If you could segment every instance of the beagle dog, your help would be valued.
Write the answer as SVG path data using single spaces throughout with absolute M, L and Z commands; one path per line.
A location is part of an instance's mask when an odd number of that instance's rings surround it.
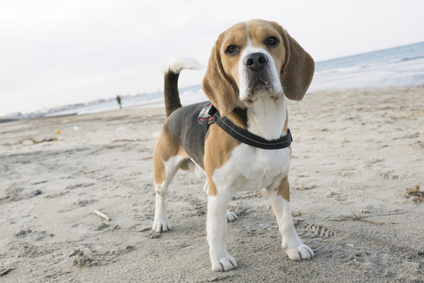
M 177 82 L 181 70 L 197 68 L 189 61 L 180 60 L 170 64 L 165 72 L 165 101 L 167 118 L 154 148 L 153 156 L 156 199 L 155 215 L 152 229 L 157 232 L 165 232 L 170 229 L 166 209 L 166 195 L 169 185 L 178 169 L 189 170 L 200 176 L 206 176 L 205 190 L 208 194 L 207 215 L 207 233 L 212 271 L 226 271 L 237 267 L 236 261 L 227 251 L 225 240 L 227 229 L 227 220 L 232 221 L 238 218 L 235 214 L 227 210 L 230 196 L 237 191 L 266 189 L 268 197 L 282 236 L 282 248 L 291 260 L 310 260 L 314 255 L 313 251 L 301 241 L 295 230 L 291 214 L 288 175 L 291 152 L 291 147 L 275 149 L 264 149 L 247 144 L 235 138 L 216 123 L 210 124 L 207 130 L 198 121 L 198 117 L 206 103 L 199 103 L 182 107 L 179 98 Z M 203 91 L 219 112 L 220 116 L 225 118 L 238 128 L 271 142 L 288 135 L 287 99 L 302 100 L 311 82 L 314 71 L 314 60 L 278 23 L 261 20 L 252 20 L 248 22 L 238 23 L 219 35 L 210 57 L 203 83 Z

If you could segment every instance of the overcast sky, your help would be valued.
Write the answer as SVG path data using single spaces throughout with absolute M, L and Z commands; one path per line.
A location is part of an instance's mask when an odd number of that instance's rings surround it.
M 59 105 L 89 101 L 95 99 L 112 97 L 118 94 L 133 94 L 157 91 L 164 88 L 161 68 L 172 55 L 190 56 L 206 66 L 212 46 L 220 33 L 237 22 L 258 18 L 277 21 L 318 61 L 424 41 L 424 1 L 420 0 L 314 0 L 268 0 L 216 1 L 194 0 L 169 1 L 83 0 L 64 1 L 58 0 L 15 0 L 0 2 L 0 116 L 12 112 L 27 112 Z M 204 71 L 188 71 L 181 76 L 180 87 L 201 83 Z

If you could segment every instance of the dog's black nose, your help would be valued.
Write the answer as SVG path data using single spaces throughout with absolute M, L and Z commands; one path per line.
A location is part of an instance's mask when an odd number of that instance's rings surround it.
M 257 53 L 253 53 L 248 55 L 245 60 L 245 66 L 255 72 L 260 72 L 268 62 L 268 59 L 265 54 L 258 52 Z

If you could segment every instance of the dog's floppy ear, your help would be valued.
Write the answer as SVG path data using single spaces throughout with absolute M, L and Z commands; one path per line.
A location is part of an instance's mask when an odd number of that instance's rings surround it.
M 232 112 L 236 105 L 237 101 L 237 97 L 234 89 L 229 79 L 225 73 L 222 65 L 221 58 L 219 53 L 220 45 L 220 41 L 219 38 L 212 50 L 207 69 L 205 76 L 203 80 L 203 90 L 208 98 L 213 104 L 220 112 L 222 116 L 224 116 Z
M 280 73 L 280 77 L 285 95 L 292 100 L 302 100 L 312 80 L 314 72 L 315 66 L 313 58 L 283 29 L 281 28 L 283 38 L 286 49 L 286 61 Z

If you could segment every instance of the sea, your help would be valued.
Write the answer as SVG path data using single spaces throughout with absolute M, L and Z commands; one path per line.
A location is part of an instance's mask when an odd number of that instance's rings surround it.
M 420 86 L 424 87 L 424 42 L 417 43 L 350 56 L 317 62 L 314 77 L 310 87 L 307 93 L 312 94 L 317 91 L 335 89 L 368 88 L 403 87 L 415 87 Z M 113 98 L 107 101 L 67 106 L 61 109 L 51 109 L 41 115 L 48 116 L 80 114 L 85 114 L 117 109 L 118 105 L 115 99 Z M 163 107 L 163 91 L 158 92 L 122 97 L 122 107 L 138 105 L 141 107 Z M 179 89 L 181 101 L 183 105 L 206 100 L 200 84 L 182 88 Z
M 371 52 L 329 60 L 317 62 L 314 78 L 309 89 L 310 92 L 328 89 L 374 88 L 397 87 L 409 87 L 424 86 L 424 42 Z

